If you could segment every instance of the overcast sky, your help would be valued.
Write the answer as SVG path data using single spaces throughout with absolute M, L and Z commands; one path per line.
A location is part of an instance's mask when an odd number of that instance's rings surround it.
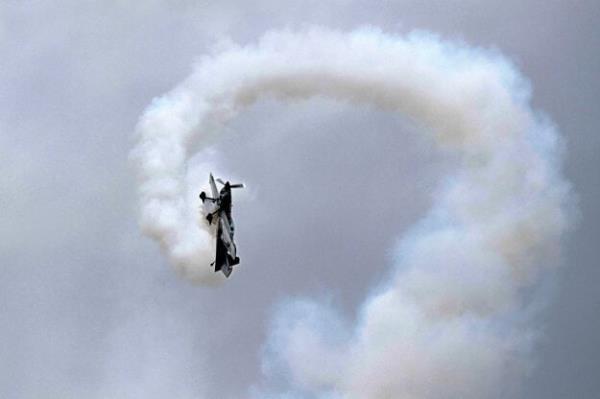
M 600 307 L 598 247 L 600 232 L 600 137 L 598 133 L 600 90 L 600 4 L 596 1 L 440 1 L 202 1 L 5 1 L 0 4 L 0 396 L 8 398 L 241 398 L 261 377 L 261 354 L 273 310 L 285 297 L 304 296 L 331 301 L 350 315 L 372 286 L 385 277 L 396 236 L 426 213 L 437 181 L 453 160 L 439 153 L 398 115 L 321 99 L 289 105 L 263 100 L 231 122 L 231 133 L 216 145 L 222 169 L 244 180 L 249 188 L 234 209 L 242 264 L 224 286 L 210 289 L 196 287 L 176 276 L 156 244 L 141 234 L 137 225 L 135 179 L 128 160 L 135 125 L 147 104 L 190 74 L 194 61 L 222 39 L 251 44 L 267 30 L 315 25 L 347 30 L 370 24 L 393 34 L 422 28 L 478 46 L 497 48 L 512 59 L 533 84 L 533 104 L 548 113 L 566 137 L 566 174 L 578 195 L 579 223 L 565 242 L 561 269 L 551 290 L 552 302 L 537 320 L 543 334 L 535 352 L 537 366 L 527 378 L 520 398 L 596 398 L 600 389 Z M 360 195 L 366 192 L 383 193 L 367 209 Z M 374 131 L 370 136 L 351 133 L 360 131 Z

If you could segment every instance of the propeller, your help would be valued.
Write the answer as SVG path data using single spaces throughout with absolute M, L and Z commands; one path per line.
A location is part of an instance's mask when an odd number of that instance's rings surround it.
M 240 184 L 242 183 L 238 184 L 230 184 L 230 188 L 244 188 L 244 184 Z M 222 179 L 218 178 L 215 180 L 222 185 L 225 185 L 225 183 Z

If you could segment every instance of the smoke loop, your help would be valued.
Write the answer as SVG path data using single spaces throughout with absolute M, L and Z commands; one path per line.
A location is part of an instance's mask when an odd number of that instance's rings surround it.
M 531 335 L 527 328 L 515 321 L 525 306 L 521 291 L 535 282 L 546 256 L 557 248 L 559 240 L 569 224 L 569 187 L 560 174 L 560 135 L 549 121 L 531 109 L 529 85 L 508 61 L 497 53 L 439 40 L 436 36 L 422 33 L 399 38 L 369 28 L 345 34 L 317 28 L 298 33 L 284 31 L 267 33 L 257 45 L 232 46 L 200 59 L 191 76 L 169 93 L 154 101 L 139 121 L 137 132 L 138 141 L 132 155 L 140 176 L 141 227 L 160 243 L 179 272 L 197 282 L 211 283 L 215 277 L 207 265 L 213 258 L 209 230 L 197 221 L 197 186 L 186 186 L 186 164 L 191 146 L 206 147 L 234 116 L 263 96 L 273 96 L 287 102 L 321 95 L 342 101 L 370 105 L 404 114 L 422 125 L 440 146 L 459 155 L 461 168 L 441 185 L 430 213 L 402 241 L 398 248 L 394 277 L 363 304 L 357 324 L 333 344 L 322 326 L 337 315 L 318 304 L 290 303 L 276 318 L 269 343 L 270 353 L 288 368 L 292 384 L 315 393 L 329 392 L 347 398 L 462 398 L 505 397 L 507 383 L 525 372 Z

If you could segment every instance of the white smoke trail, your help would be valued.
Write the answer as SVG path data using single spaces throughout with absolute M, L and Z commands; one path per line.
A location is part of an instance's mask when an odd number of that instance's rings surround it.
M 568 225 L 568 186 L 560 175 L 560 138 L 553 126 L 529 107 L 529 86 L 506 60 L 496 53 L 445 42 L 430 35 L 390 36 L 374 30 L 362 30 L 347 34 L 320 29 L 312 29 L 301 33 L 277 32 L 266 34 L 256 46 L 230 47 L 200 60 L 191 76 L 171 92 L 153 102 L 138 123 L 138 143 L 132 154 L 140 175 L 141 224 L 145 232 L 160 242 L 180 272 L 198 282 L 211 282 L 212 272 L 206 266 L 212 258 L 209 234 L 197 220 L 197 185 L 185 186 L 187 150 L 193 146 L 205 147 L 237 113 L 264 95 L 291 101 L 320 95 L 348 102 L 373 105 L 407 115 L 426 129 L 438 145 L 457 154 L 461 161 L 457 172 L 443 183 L 428 216 L 402 241 L 389 283 L 375 291 L 362 307 L 356 324 L 338 337 L 329 332 L 345 328 L 334 312 L 314 303 L 299 302 L 285 307 L 275 322 L 269 347 L 273 362 L 287 366 L 292 384 L 310 392 L 348 398 L 463 398 L 506 397 L 508 384 L 524 372 L 530 336 L 520 316 L 525 304 L 522 291 L 535 281 Z

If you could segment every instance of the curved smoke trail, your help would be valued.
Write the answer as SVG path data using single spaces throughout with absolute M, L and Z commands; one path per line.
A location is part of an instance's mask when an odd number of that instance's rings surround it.
M 301 33 L 275 32 L 265 35 L 257 45 L 228 48 L 200 60 L 191 76 L 169 93 L 153 102 L 138 123 L 138 142 L 132 154 L 140 175 L 141 225 L 146 233 L 158 240 L 180 272 L 198 282 L 210 282 L 213 275 L 207 266 L 212 257 L 208 230 L 197 222 L 197 186 L 186 186 L 186 162 L 189 148 L 205 147 L 235 115 L 262 96 L 273 96 L 287 102 L 319 95 L 349 102 L 370 104 L 407 115 L 426 129 L 438 145 L 459 155 L 459 170 L 441 185 L 430 213 L 400 242 L 391 280 L 364 302 L 354 326 L 348 326 L 331 309 L 306 300 L 284 305 L 275 321 L 268 346 L 268 363 L 286 366 L 292 384 L 307 392 L 349 398 L 462 398 L 505 397 L 507 384 L 527 369 L 526 355 L 531 340 L 522 316 L 526 303 L 523 290 L 532 285 L 568 225 L 568 185 L 560 175 L 560 138 L 553 125 L 530 109 L 528 84 L 500 54 L 441 41 L 430 35 L 390 36 L 372 29 L 345 34 L 317 28 Z

